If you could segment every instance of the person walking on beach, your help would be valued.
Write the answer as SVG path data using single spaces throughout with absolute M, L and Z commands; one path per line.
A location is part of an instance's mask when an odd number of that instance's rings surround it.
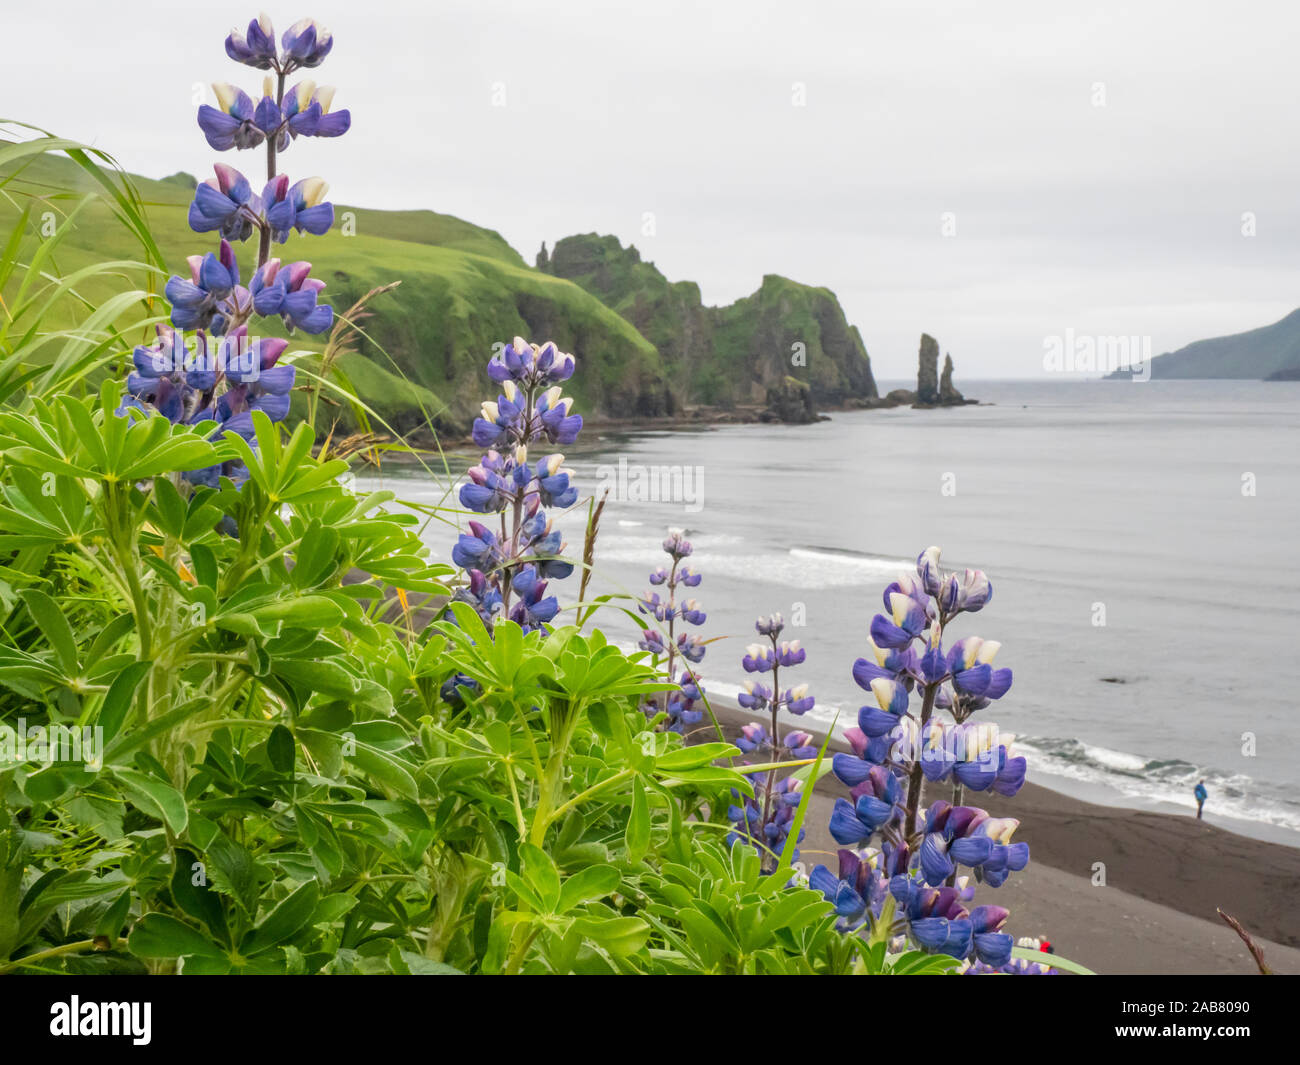
M 1203 806 L 1208 797 L 1208 793 L 1203 779 L 1196 786 L 1194 790 L 1194 795 L 1197 801 L 1197 820 L 1202 819 L 1202 814 Z

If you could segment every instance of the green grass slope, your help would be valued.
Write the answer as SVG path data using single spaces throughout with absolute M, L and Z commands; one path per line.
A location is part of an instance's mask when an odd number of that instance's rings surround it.
M 370 290 L 397 280 L 401 286 L 371 302 L 352 356 L 340 364 L 367 404 L 398 429 L 407 430 L 419 425 L 422 409 L 434 409 L 439 429 L 463 433 L 490 385 L 483 368 L 495 345 L 521 335 L 533 340 L 551 339 L 578 358 L 580 368 L 569 389 L 585 414 L 652 416 L 666 412 L 668 392 L 660 353 L 634 327 L 579 286 L 529 268 L 499 234 L 433 211 L 388 212 L 337 205 L 335 229 L 322 238 L 292 236 L 274 252 L 284 259 L 309 258 L 326 284 L 325 296 L 341 314 Z M 185 220 L 192 190 L 185 174 L 159 181 L 132 178 L 146 204 L 153 233 L 172 271 L 184 272 L 186 256 L 214 248 L 213 236 L 192 233 Z M 94 191 L 91 181 L 67 159 L 39 157 L 10 179 L 0 200 L 0 237 L 7 239 L 18 219 L 24 195 L 50 198 L 49 209 L 57 214 L 72 206 L 66 190 Z M 78 215 L 75 231 L 61 247 L 56 267 L 65 274 L 91 262 L 139 257 L 139 250 L 101 206 Z M 113 295 L 111 280 L 99 279 L 80 294 L 92 303 Z M 37 204 L 29 221 L 28 243 L 41 240 L 42 205 Z M 324 339 L 298 335 L 294 347 L 320 351 Z M 240 249 L 246 281 L 254 250 L 251 241 Z M 344 413 L 341 426 L 351 428 L 351 419 Z

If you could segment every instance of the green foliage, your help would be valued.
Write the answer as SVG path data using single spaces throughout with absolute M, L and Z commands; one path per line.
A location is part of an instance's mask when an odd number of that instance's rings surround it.
M 0 971 L 135 971 L 196 973 L 853 972 L 868 963 L 861 940 L 839 934 L 820 894 L 760 875 L 756 854 L 719 847 L 720 817 L 733 792 L 750 792 L 748 779 L 723 763 L 739 752 L 722 741 L 685 747 L 677 734 L 653 731 L 637 701 L 668 686 L 646 661 L 575 625 L 528 633 L 503 620 L 491 636 L 473 609 L 445 599 L 445 568 L 430 564 L 408 517 L 383 510 L 387 495 L 356 498 L 339 483 L 347 463 L 313 458 L 306 426 L 287 436 L 258 414 L 256 450 L 237 437 L 218 443 L 159 418 L 117 417 L 109 384 L 98 397 L 33 400 L 29 411 L 0 410 L 0 549 L 6 551 L 0 721 L 91 737 L 81 759 L 8 751 L 0 762 L 0 877 Z M 250 470 L 244 486 L 190 490 L 180 471 L 240 458 Z M 432 624 L 394 607 L 395 593 L 430 596 Z M 463 697 L 447 701 L 444 682 L 457 675 Z
M 256 447 L 234 435 L 211 441 L 211 424 L 185 427 L 136 411 L 118 416 L 119 384 L 87 389 L 133 342 L 115 326 L 128 307 L 151 322 L 147 283 L 123 302 L 94 290 L 125 271 L 156 280 L 154 240 L 142 218 L 140 193 L 81 148 L 51 141 L 40 148 L 0 148 L 0 170 L 22 157 L 29 181 L 50 163 L 42 153 L 61 145 L 100 192 L 91 200 L 52 184 L 41 196 L 72 206 L 60 232 L 81 235 L 93 219 L 108 243 L 138 244 L 142 259 L 74 265 L 31 240 L 32 202 L 21 207 L 0 266 L 5 318 L 0 329 L 0 679 L 0 973 L 889 973 L 946 971 L 952 962 L 923 955 L 885 956 L 884 946 L 839 933 L 822 895 L 798 886 L 788 862 L 767 878 L 750 848 L 721 846 L 728 803 L 753 787 L 730 763 L 738 750 L 720 739 L 687 747 L 675 733 L 656 731 L 637 704 L 669 686 L 642 654 L 625 654 L 588 623 L 528 633 L 503 620 L 492 631 L 446 587 L 451 570 L 430 560 L 415 517 L 384 492 L 361 496 L 346 488 L 348 461 L 314 451 L 314 431 L 301 422 L 291 434 L 255 412 Z M 501 256 L 432 248 L 459 272 L 525 271 Z M 247 481 L 195 488 L 184 474 L 218 465 L 247 468 Z M 186 198 L 187 182 L 176 179 L 147 190 L 174 208 Z M 534 283 L 561 293 L 573 287 L 544 277 Z M 428 236 L 456 231 L 431 220 Z

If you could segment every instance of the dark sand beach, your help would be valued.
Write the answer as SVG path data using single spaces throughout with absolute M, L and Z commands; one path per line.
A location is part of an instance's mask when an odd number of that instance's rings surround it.
M 1300 973 L 1300 922 L 1293 904 L 1293 893 L 1300 880 L 1300 849 L 1244 837 L 1191 817 L 1102 806 L 1078 800 L 1030 782 L 1012 799 L 997 798 L 991 812 L 1020 819 L 1016 839 L 1030 843 L 1031 865 L 998 889 L 980 888 L 976 901 L 998 903 L 1012 911 L 1007 930 L 1016 936 L 1046 936 L 1061 955 L 1103 974 L 1251 974 L 1258 971 L 1243 943 L 1216 915 L 1216 906 L 1238 919 L 1264 950 L 1267 963 L 1277 973 Z M 837 845 L 826 831 L 833 802 L 848 791 L 830 775 L 818 783 L 806 822 L 801 858 L 809 868 L 821 862 L 834 868 Z M 713 708 L 725 730 L 753 721 L 753 714 L 714 698 Z M 1105 884 L 1094 884 L 1094 865 L 1104 863 Z M 782 732 L 802 726 L 783 721 Z M 837 742 L 831 749 L 848 750 Z

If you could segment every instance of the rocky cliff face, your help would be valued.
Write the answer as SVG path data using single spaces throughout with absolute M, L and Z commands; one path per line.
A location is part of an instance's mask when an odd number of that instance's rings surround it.
M 868 355 L 857 328 L 849 325 L 833 293 L 773 275 L 765 276 L 759 291 L 726 307 L 704 307 L 697 283 L 668 281 L 653 263 L 643 262 L 636 247 L 624 248 L 616 237 L 587 234 L 558 240 L 549 256 L 538 255 L 538 267 L 555 276 L 573 281 L 627 320 L 656 348 L 664 364 L 672 405 L 679 408 L 698 404 L 726 407 L 771 404 L 771 396 L 781 397 L 781 411 L 876 398 L 877 392 Z M 807 391 L 790 392 L 789 378 Z
M 922 334 L 919 351 L 916 399 L 917 404 L 937 404 L 939 399 L 938 359 L 939 351 L 937 341 L 927 334 Z
M 939 402 L 944 405 L 958 405 L 965 403 L 964 396 L 954 387 L 952 379 L 953 373 L 953 364 L 950 353 L 946 355 L 939 386 Z

